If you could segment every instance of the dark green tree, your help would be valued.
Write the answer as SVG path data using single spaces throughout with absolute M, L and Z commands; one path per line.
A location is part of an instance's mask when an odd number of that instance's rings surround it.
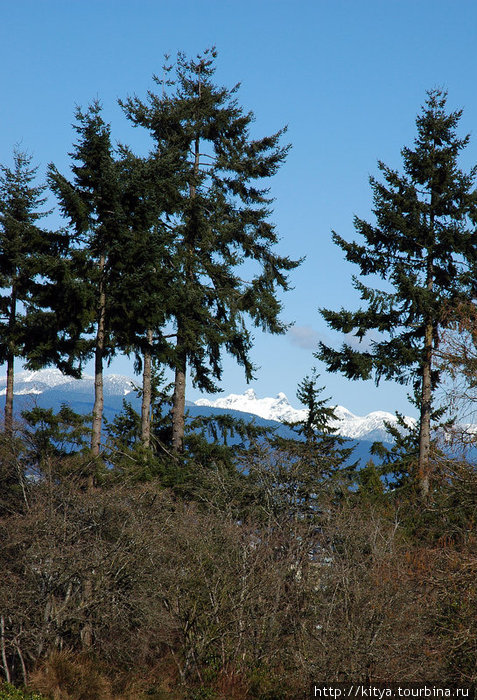
M 367 346 L 360 350 L 347 344 L 336 350 L 321 343 L 316 357 L 324 361 L 330 371 L 340 371 L 351 379 L 393 379 L 403 384 L 413 382 L 419 398 L 419 452 L 416 476 L 423 496 L 429 494 L 432 397 L 441 377 L 432 362 L 439 342 L 439 330 L 448 323 L 460 302 L 475 298 L 475 277 L 472 273 L 476 260 L 475 229 L 477 221 L 477 196 L 474 186 L 476 167 L 466 174 L 458 167 L 458 155 L 468 144 L 469 136 L 461 138 L 456 134 L 462 111 L 446 112 L 446 92 L 432 89 L 416 122 L 417 134 L 413 148 L 402 148 L 403 174 L 379 162 L 383 180 L 370 179 L 374 201 L 375 226 L 356 217 L 354 223 L 362 242 L 348 242 L 334 233 L 332 238 L 344 252 L 347 260 L 358 265 L 361 275 L 381 278 L 386 284 L 379 290 L 366 286 L 355 277 L 354 284 L 365 304 L 364 308 L 354 311 L 321 309 L 321 313 L 334 330 L 354 334 L 359 341 L 368 340 Z M 382 341 L 366 336 L 370 331 L 383 334 Z
M 33 474 L 38 478 L 48 478 L 53 481 L 74 476 L 81 476 L 82 469 L 88 470 L 88 461 L 87 446 L 90 430 L 87 425 L 89 418 L 74 412 L 69 406 L 62 404 L 58 412 L 38 406 L 30 410 L 21 411 L 25 424 L 22 436 L 23 440 L 23 450 L 22 459 L 26 472 Z
M 170 485 L 168 470 L 172 464 L 175 472 L 177 459 L 170 451 L 171 422 L 170 417 L 171 392 L 172 384 L 165 382 L 164 368 L 158 369 L 153 366 L 151 370 L 150 385 L 150 395 L 149 440 L 146 444 L 144 440 L 143 423 L 144 416 L 137 413 L 131 403 L 124 398 L 122 411 L 111 422 L 105 421 L 108 435 L 107 443 L 106 458 L 112 468 L 110 473 L 112 478 L 140 480 L 155 478 L 159 478 L 162 485 Z M 143 399 L 143 389 L 136 388 L 136 393 Z
M 284 491 L 288 494 L 289 501 L 301 516 L 314 517 L 319 513 L 325 498 L 341 497 L 351 486 L 355 478 L 356 463 L 351 463 L 351 456 L 354 449 L 349 440 L 337 435 L 335 407 L 329 405 L 329 398 L 321 398 L 324 387 L 318 387 L 318 376 L 314 369 L 311 375 L 304 378 L 298 386 L 297 397 L 307 411 L 303 420 L 285 423 L 292 431 L 292 437 L 275 436 L 271 442 L 279 452 L 287 456 L 284 460 L 282 456 L 277 462 L 282 465 L 280 477 Z
M 167 301 L 170 291 L 173 269 L 172 263 L 173 229 L 168 220 L 173 215 L 175 203 L 178 199 L 178 180 L 180 176 L 176 169 L 177 160 L 161 143 L 148 158 L 139 158 L 124 147 L 120 147 L 120 159 L 118 163 L 122 189 L 121 197 L 125 224 L 123 233 L 124 245 L 115 247 L 114 259 L 110 254 L 111 262 L 118 271 L 114 287 L 114 298 L 118 301 L 114 316 L 121 321 L 115 331 L 118 345 L 129 355 L 134 354 L 136 373 L 143 373 L 141 421 L 141 443 L 146 448 L 150 447 L 154 389 L 153 384 L 154 368 L 167 362 L 168 344 L 162 330 L 167 320 Z
M 174 245 L 171 267 L 173 274 L 168 293 L 168 315 L 175 325 L 175 344 L 171 349 L 170 364 L 175 372 L 172 445 L 176 453 L 183 450 L 186 373 L 190 367 L 194 384 L 209 393 L 216 390 L 215 380 L 221 377 L 221 357 L 224 350 L 231 354 L 244 368 L 247 379 L 252 378 L 253 366 L 250 359 L 251 337 L 246 325 L 247 316 L 255 325 L 274 333 L 282 333 L 286 327 L 279 317 L 281 306 L 276 290 L 288 288 L 286 273 L 299 263 L 276 254 L 273 249 L 278 240 L 274 227 L 269 220 L 271 200 L 266 189 L 255 184 L 275 174 L 287 155 L 288 147 L 279 144 L 283 131 L 257 140 L 251 138 L 250 129 L 254 117 L 239 106 L 235 96 L 238 86 L 228 90 L 213 83 L 216 53 L 212 48 L 193 61 L 178 53 L 174 80 L 155 80 L 161 86 L 161 94 L 149 93 L 146 102 L 134 96 L 121 104 L 133 123 L 147 128 L 151 133 L 159 151 L 172 154 L 180 181 L 177 190 L 178 198 L 173 219 Z
M 0 363 L 7 363 L 7 380 L 5 410 L 5 433 L 11 437 L 13 429 L 14 360 L 17 356 L 28 361 L 32 348 L 28 337 L 33 328 L 32 324 L 28 330 L 28 316 L 34 313 L 37 331 L 45 319 L 47 310 L 41 301 L 46 287 L 51 281 L 48 277 L 66 245 L 66 240 L 60 232 L 53 232 L 40 227 L 37 222 L 49 213 L 43 210 L 45 186 L 35 184 L 37 168 L 32 167 L 30 155 L 17 150 L 13 153 L 13 168 L 0 166 L 0 287 L 2 291 L 0 298 Z
M 116 340 L 113 327 L 118 327 L 120 322 L 114 315 L 118 308 L 118 301 L 114 297 L 114 290 L 119 272 L 116 263 L 125 247 L 125 233 L 126 227 L 123 207 L 121 173 L 111 141 L 110 126 L 102 120 L 100 103 L 94 102 L 85 112 L 77 108 L 75 129 L 79 137 L 71 156 L 74 162 L 72 167 L 73 177 L 71 182 L 57 170 L 52 163 L 49 167 L 49 184 L 57 197 L 63 214 L 70 221 L 71 245 L 69 256 L 70 267 L 77 279 L 82 282 L 75 289 L 74 309 L 82 321 L 78 330 L 82 332 L 84 341 L 82 352 L 83 358 L 94 353 L 95 365 L 95 394 L 91 440 L 92 456 L 99 456 L 103 405 L 103 365 L 116 351 Z

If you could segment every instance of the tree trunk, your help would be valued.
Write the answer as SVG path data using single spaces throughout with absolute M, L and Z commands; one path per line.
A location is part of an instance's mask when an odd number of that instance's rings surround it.
M 431 435 L 430 426 L 432 397 L 431 376 L 432 353 L 433 325 L 428 323 L 425 330 L 425 357 L 423 369 L 420 414 L 419 451 L 418 476 L 421 495 L 426 500 L 429 493 L 430 457 L 430 447 Z
M 425 326 L 424 349 L 424 359 L 422 371 L 422 387 L 420 411 L 419 449 L 418 474 L 419 486 L 422 498 L 426 500 L 429 494 L 430 458 L 430 452 L 431 432 L 430 428 L 432 401 L 432 385 L 431 374 L 432 370 L 433 332 L 433 323 L 428 319 Z M 427 262 L 426 287 L 430 293 L 433 287 L 433 259 L 429 256 Z M 431 225 L 434 223 L 431 218 Z
M 185 422 L 185 397 L 187 361 L 185 352 L 179 350 L 179 354 L 175 371 L 175 379 L 172 414 L 172 448 L 175 453 L 180 453 L 183 451 Z M 180 349 L 181 346 L 181 334 L 178 328 L 177 340 L 177 344 Z
M 9 353 L 7 360 L 7 383 L 6 387 L 5 410 L 4 423 L 6 438 L 11 439 L 13 435 L 13 401 L 14 379 L 14 357 L 13 353 Z
M 100 453 L 101 429 L 104 400 L 103 391 L 103 360 L 105 348 L 105 314 L 106 298 L 104 286 L 104 278 L 105 256 L 101 255 L 99 264 L 100 276 L 99 290 L 98 311 L 97 332 L 95 354 L 95 375 L 94 382 L 95 394 L 93 410 L 91 449 L 93 456 L 97 457 Z
M 141 421 L 141 441 L 143 446 L 147 448 L 150 446 L 151 416 L 151 403 L 152 393 L 151 389 L 152 367 L 152 346 L 153 334 L 150 328 L 147 332 L 147 344 L 144 353 L 143 382 Z
M 15 356 L 13 342 L 9 341 L 9 350 L 7 358 L 7 379 L 5 403 L 4 425 L 6 437 L 10 440 L 13 436 L 13 408 L 14 386 L 14 358 Z M 11 303 L 9 317 L 9 330 L 12 331 L 14 327 L 16 318 L 16 296 L 15 283 L 12 284 Z
M 176 351 L 177 349 L 177 362 L 175 370 L 175 380 L 172 415 L 173 426 L 172 427 L 172 447 L 174 452 L 179 453 L 183 451 L 185 421 L 184 417 L 185 409 L 185 395 L 187 363 L 187 353 L 184 347 L 183 335 L 181 331 L 181 322 L 178 320 Z M 193 177 L 189 189 L 189 199 L 194 200 L 196 196 L 196 183 L 199 175 L 200 153 L 200 140 L 197 136 L 195 140 L 195 148 L 193 168 Z M 186 284 L 192 281 L 193 276 L 192 271 L 192 264 L 191 260 L 193 247 L 193 232 L 189 232 L 189 240 L 185 242 L 187 260 L 186 267 Z M 199 83 L 199 98 L 200 96 L 200 81 Z

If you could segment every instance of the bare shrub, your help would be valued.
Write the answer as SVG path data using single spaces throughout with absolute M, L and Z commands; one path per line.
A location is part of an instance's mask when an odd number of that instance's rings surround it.
M 369 505 L 356 494 L 320 496 L 313 511 L 302 514 L 292 491 L 282 488 L 274 473 L 251 485 L 247 497 L 255 497 L 255 505 L 246 509 L 243 521 L 224 502 L 224 484 L 218 483 L 219 501 L 196 503 L 181 500 L 153 484 L 82 490 L 82 482 L 41 482 L 32 486 L 27 509 L 0 519 L 0 615 L 4 622 L 2 665 L 14 682 L 26 682 L 28 674 L 37 689 L 54 697 L 75 699 L 94 686 L 97 698 L 139 698 L 146 692 L 161 697 L 188 697 L 194 688 L 210 689 L 219 698 L 299 697 L 310 681 L 376 681 L 475 680 L 476 636 L 475 622 L 477 561 L 475 529 L 476 472 L 454 464 L 445 476 L 440 498 L 419 514 L 408 504 Z M 91 632 L 91 646 L 85 649 L 83 629 Z M 408 527 L 420 517 L 420 527 Z M 428 540 L 421 537 L 427 526 Z
M 405 546 L 398 522 L 371 510 L 365 511 L 361 508 L 345 507 L 333 513 L 323 528 L 323 557 L 316 564 L 316 582 L 313 599 L 315 618 L 314 629 L 310 629 L 310 654 L 312 673 L 315 679 L 325 681 L 422 681 L 433 677 L 434 666 L 427 652 L 425 611 L 427 603 L 424 586 L 410 575 Z
M 112 700 L 110 681 L 99 671 L 97 665 L 90 659 L 74 656 L 70 653 L 62 651 L 51 654 L 32 675 L 30 681 L 32 687 L 54 700 Z

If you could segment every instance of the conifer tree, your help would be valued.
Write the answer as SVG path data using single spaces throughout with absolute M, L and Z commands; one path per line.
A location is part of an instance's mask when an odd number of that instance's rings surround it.
M 59 201 L 62 212 L 70 222 L 72 244 L 69 255 L 72 270 L 83 283 L 76 288 L 75 311 L 82 321 L 80 330 L 84 333 L 83 357 L 94 354 L 95 362 L 95 397 L 93 409 L 91 447 L 93 456 L 99 455 L 103 406 L 103 367 L 105 361 L 113 356 L 116 350 L 115 338 L 113 332 L 114 324 L 119 325 L 112 313 L 118 308 L 112 301 L 118 270 L 111 261 L 121 259 L 121 252 L 124 248 L 124 233 L 125 229 L 120 172 L 111 141 L 110 126 L 102 120 L 100 103 L 95 102 L 84 112 L 78 108 L 76 113 L 77 123 L 75 127 L 79 139 L 71 155 L 74 161 L 72 181 L 61 175 L 52 163 L 49 167 L 49 182 Z M 87 339 L 94 332 L 94 340 Z
M 293 491 L 293 499 L 299 511 L 310 516 L 316 515 L 324 493 L 341 494 L 352 485 L 357 464 L 349 462 L 354 448 L 347 439 L 337 435 L 337 428 L 333 425 L 338 419 L 335 411 L 336 407 L 330 406 L 328 398 L 321 398 L 324 387 L 318 387 L 318 376 L 314 368 L 312 374 L 304 378 L 298 386 L 296 396 L 307 411 L 304 420 L 285 423 L 297 437 L 293 438 L 276 436 L 272 442 L 279 450 L 287 454 L 286 467 L 287 472 L 282 475 L 284 487 Z
M 139 158 L 126 148 L 121 146 L 119 163 L 124 219 L 123 245 L 115 247 L 115 256 L 110 259 L 118 271 L 114 286 L 114 298 L 118 307 L 113 315 L 119 320 L 115 333 L 118 344 L 125 353 L 135 355 L 135 371 L 143 373 L 141 420 L 141 443 L 146 448 L 150 447 L 153 388 L 153 376 L 156 367 L 167 360 L 167 342 L 161 331 L 167 319 L 167 303 L 172 275 L 172 230 L 166 219 L 173 214 L 176 195 L 178 173 L 175 168 L 175 163 L 169 151 L 156 149 L 150 158 Z
M 460 138 L 456 133 L 462 111 L 446 112 L 446 92 L 436 89 L 428 92 L 427 100 L 416 121 L 417 133 L 413 148 L 402 148 L 403 174 L 378 162 L 384 181 L 370 178 L 374 202 L 375 226 L 355 216 L 354 224 L 362 242 L 348 242 L 334 233 L 333 238 L 344 252 L 346 259 L 358 265 L 361 276 L 374 275 L 387 282 L 382 290 L 365 286 L 361 280 L 355 278 L 354 283 L 366 307 L 354 312 L 322 309 L 321 313 L 332 328 L 343 333 L 353 333 L 361 342 L 371 330 L 383 334 L 383 340 L 369 339 L 369 347 L 359 350 L 345 343 L 339 351 L 322 344 L 316 356 L 325 362 L 329 370 L 343 372 L 349 379 L 394 379 L 401 383 L 413 382 L 419 398 L 419 455 L 416 475 L 423 497 L 429 494 L 432 399 L 434 390 L 440 381 L 440 374 L 433 365 L 433 359 L 439 340 L 439 331 L 452 317 L 452 311 L 462 300 L 475 298 L 475 280 L 471 271 L 476 259 L 475 230 L 477 219 L 477 196 L 474 186 L 476 167 L 466 174 L 458 167 L 458 155 L 468 145 L 469 137 Z
M 32 166 L 31 159 L 26 153 L 15 150 L 13 157 L 13 169 L 4 166 L 0 166 L 0 287 L 2 291 L 0 298 L 0 363 L 7 362 L 7 382 L 5 408 L 5 433 L 11 437 L 13 428 L 14 361 L 16 357 L 29 358 L 29 341 L 27 327 L 27 317 L 34 312 L 38 328 L 45 316 L 46 309 L 41 307 L 40 297 L 49 281 L 48 275 L 52 270 L 52 264 L 61 252 L 66 241 L 60 232 L 52 232 L 39 227 L 38 221 L 49 213 L 41 210 L 46 200 L 44 196 L 45 186 L 35 184 L 37 168 Z
M 174 226 L 173 273 L 168 296 L 168 314 L 175 324 L 176 337 L 169 362 L 176 373 L 173 410 L 173 448 L 177 453 L 183 450 L 186 372 L 190 367 L 194 383 L 201 389 L 210 392 L 217 390 L 215 380 L 221 377 L 221 356 L 224 349 L 244 367 L 246 378 L 252 378 L 253 368 L 250 358 L 251 338 L 245 322 L 248 315 L 254 324 L 273 333 L 282 333 L 285 327 L 279 316 L 281 305 L 277 297 L 277 288 L 288 289 L 286 272 L 297 266 L 298 262 L 277 255 L 273 249 L 278 240 L 274 227 L 268 220 L 271 200 L 266 189 L 258 187 L 255 183 L 276 173 L 289 149 L 279 145 L 284 129 L 268 137 L 255 140 L 249 134 L 254 114 L 244 112 L 235 98 L 238 86 L 230 89 L 213 84 L 216 53 L 212 48 L 193 61 L 178 53 L 174 80 L 155 80 L 161 86 L 161 94 L 149 93 L 145 103 L 136 96 L 121 103 L 131 121 L 150 130 L 159 151 L 171 152 L 176 162 L 175 169 L 181 179 L 177 192 L 179 198 L 172 221 Z M 245 272 L 238 270 L 246 261 Z

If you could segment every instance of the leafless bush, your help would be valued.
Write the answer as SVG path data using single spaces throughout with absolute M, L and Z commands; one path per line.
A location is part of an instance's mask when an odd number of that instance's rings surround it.
M 140 697 L 145 682 L 171 696 L 176 691 L 185 697 L 192 686 L 210 687 L 223 698 L 298 697 L 310 681 L 374 681 L 475 680 L 476 634 L 473 612 L 477 604 L 475 516 L 477 481 L 474 471 L 454 466 L 454 472 L 447 471 L 442 499 L 422 515 L 432 537 L 418 542 L 408 527 L 409 512 L 393 504 L 372 507 L 353 494 L 346 499 L 321 498 L 312 518 L 300 514 L 294 494 L 282 489 L 273 473 L 252 488 L 265 490 L 241 521 L 223 505 L 224 483 L 218 484 L 219 504 L 185 502 L 152 484 L 85 490 L 83 480 L 57 483 L 46 480 L 32 485 L 27 507 L 0 519 L 0 603 L 2 668 L 15 681 L 34 680 L 38 688 L 62 698 L 75 698 L 66 676 L 79 688 L 91 659 L 95 659 L 98 697 Z

